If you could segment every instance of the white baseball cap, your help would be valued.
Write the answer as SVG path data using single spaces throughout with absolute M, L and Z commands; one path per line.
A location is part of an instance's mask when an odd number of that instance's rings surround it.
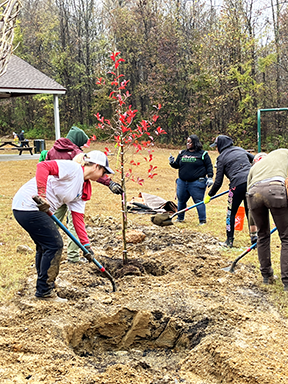
M 109 167 L 108 159 L 106 155 L 103 152 L 96 150 L 92 151 L 91 151 L 84 155 L 84 159 L 88 161 L 89 162 L 97 164 L 104 167 L 106 170 L 108 174 L 112 174 L 116 173 Z

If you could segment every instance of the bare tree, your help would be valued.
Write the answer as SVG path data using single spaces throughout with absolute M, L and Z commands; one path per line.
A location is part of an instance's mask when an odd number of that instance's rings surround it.
M 0 76 L 5 73 L 9 59 L 13 51 L 12 45 L 14 36 L 14 30 L 16 22 L 16 19 L 22 5 L 20 0 L 1 0 L 0 7 Z

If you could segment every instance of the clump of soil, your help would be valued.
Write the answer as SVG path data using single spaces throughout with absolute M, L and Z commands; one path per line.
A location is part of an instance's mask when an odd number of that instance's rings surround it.
M 99 262 L 104 265 L 116 281 L 117 292 L 112 292 L 111 282 L 103 277 L 94 264 L 68 264 L 64 254 L 56 287 L 59 295 L 69 299 L 68 303 L 51 303 L 38 301 L 34 298 L 36 275 L 34 265 L 23 287 L 10 304 L 0 307 L 0 356 L 1 360 L 0 375 L 1 383 L 73 383 L 126 384 L 130 383 L 157 384 L 187 383 L 200 384 L 232 383 L 243 384 L 288 383 L 288 350 L 286 341 L 288 336 L 287 322 L 270 303 L 266 288 L 259 283 L 259 273 L 253 268 L 240 264 L 233 275 L 222 270 L 228 263 L 220 257 L 217 240 L 207 235 L 180 229 L 176 227 L 134 226 L 133 230 L 144 232 L 141 243 L 129 244 L 129 264 L 123 267 L 121 242 L 115 234 L 120 230 L 119 226 L 111 217 L 103 221 L 98 217 L 91 219 L 88 230 Z

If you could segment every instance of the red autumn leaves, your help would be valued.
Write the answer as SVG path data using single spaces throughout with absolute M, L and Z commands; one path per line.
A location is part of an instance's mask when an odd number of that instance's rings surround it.
M 136 153 L 137 153 L 145 149 L 148 150 L 148 157 L 143 156 L 143 159 L 148 162 L 151 162 L 153 158 L 152 152 L 154 151 L 149 149 L 154 140 L 153 135 L 159 136 L 166 133 L 159 125 L 155 130 L 154 126 L 159 117 L 158 113 L 161 108 L 161 104 L 155 105 L 153 106 L 156 110 L 151 119 L 147 120 L 143 120 L 137 123 L 133 122 L 139 110 L 132 109 L 132 105 L 127 105 L 127 100 L 131 95 L 126 88 L 130 80 L 121 79 L 125 76 L 123 74 L 119 74 L 118 69 L 120 63 L 126 61 L 119 56 L 121 52 L 115 52 L 110 55 L 111 60 L 114 62 L 115 72 L 109 70 L 108 74 L 113 75 L 113 79 L 110 82 L 112 89 L 109 96 L 115 104 L 115 114 L 112 122 L 99 114 L 101 113 L 94 114 L 98 121 L 97 128 L 103 129 L 108 128 L 114 132 L 114 138 L 118 147 L 123 147 L 133 145 Z M 138 177 L 136 179 L 133 175 L 132 168 L 128 168 L 130 169 L 125 173 L 125 177 L 136 182 L 141 185 L 143 184 L 144 180 Z M 156 175 L 155 170 L 158 167 L 150 165 L 148 172 L 148 178 L 152 178 Z M 101 76 L 96 83 L 98 85 L 105 85 L 105 81 Z M 141 164 L 133 160 L 129 164 L 136 167 Z M 109 149 L 105 148 L 105 149 L 108 154 Z

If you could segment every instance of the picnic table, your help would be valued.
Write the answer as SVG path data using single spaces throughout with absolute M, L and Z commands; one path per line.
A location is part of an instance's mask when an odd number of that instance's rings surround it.
M 11 140 L 12 141 L 5 141 L 0 143 L 0 150 L 17 150 L 19 151 L 19 155 L 22 155 L 22 152 L 25 151 L 29 151 L 32 156 L 33 154 L 33 150 L 35 149 L 34 145 L 33 147 L 29 146 L 29 140 L 19 141 L 17 145 L 16 142 Z M 20 142 L 20 146 L 19 144 Z

